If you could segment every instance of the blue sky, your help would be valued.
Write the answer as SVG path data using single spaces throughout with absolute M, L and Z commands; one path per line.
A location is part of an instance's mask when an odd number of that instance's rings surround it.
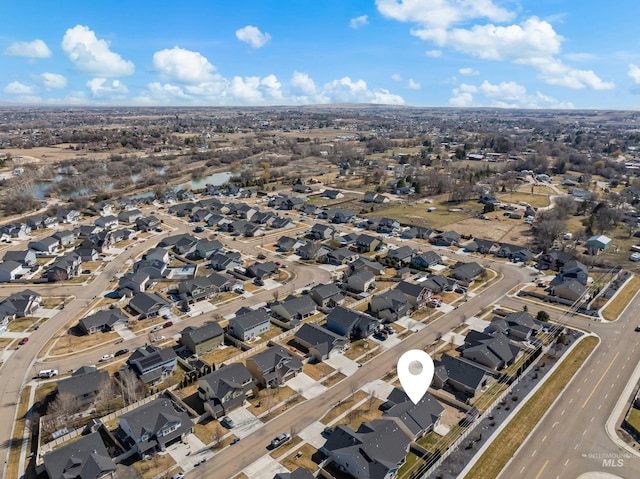
M 610 3 L 582 0 L 280 0 L 91 1 L 67 0 L 56 2 L 25 0 L 0 4 L 3 27 L 0 31 L 0 104 L 87 105 L 285 105 L 351 102 L 439 106 L 628 109 L 640 109 L 640 40 L 635 33 L 640 6 L 636 0 L 620 0 Z

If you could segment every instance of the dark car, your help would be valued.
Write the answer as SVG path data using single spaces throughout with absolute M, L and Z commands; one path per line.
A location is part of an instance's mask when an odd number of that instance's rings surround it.
M 27 343 L 29 339 L 28 337 L 25 337 L 20 340 L 19 345 L 23 345 Z
M 202 226 L 197 226 L 196 228 L 195 226 L 194 232 L 196 233 L 200 233 L 204 231 L 204 227 Z
M 128 353 L 130 349 L 124 348 L 115 352 L 114 356 L 116 357 L 124 355 Z
M 640 332 L 640 325 L 638 326 L 636 326 L 635 329 L 636 332 Z
M 259 278 L 255 278 L 253 281 L 254 284 L 258 286 L 264 286 L 264 282 L 263 280 Z
M 172 321 L 168 321 L 163 324 L 163 328 L 167 328 L 173 326 L 173 322 Z

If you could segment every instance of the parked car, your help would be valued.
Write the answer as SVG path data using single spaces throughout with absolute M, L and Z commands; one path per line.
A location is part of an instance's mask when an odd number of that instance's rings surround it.
M 636 332 L 640 332 L 640 325 L 638 326 L 636 326 L 635 329 Z
M 235 425 L 234 421 L 230 418 L 230 417 L 226 416 L 221 419 L 220 424 L 228 429 L 232 429 Z
M 158 325 L 154 327 L 153 327 L 151 331 L 152 332 L 157 332 L 163 329 L 163 326 L 162 325 Z
M 196 226 L 194 230 L 195 233 L 200 233 L 204 231 L 204 227 L 202 226 Z
M 276 448 L 283 444 L 287 442 L 291 439 L 291 435 L 288 433 L 282 433 L 277 436 L 272 440 L 270 444 L 272 448 Z
M 394 334 L 395 332 L 395 330 L 389 325 L 384 325 L 383 328 L 386 333 L 390 335 Z
M 164 323 L 162 327 L 165 328 L 167 328 L 173 326 L 173 322 L 172 321 L 168 321 Z
M 380 341 L 384 341 L 387 339 L 387 335 L 378 331 L 372 336 L 376 339 Z
M 102 362 L 109 360 L 114 358 L 114 354 L 105 354 L 107 355 L 103 355 L 99 361 Z
M 57 369 L 49 369 L 47 370 L 43 370 L 38 372 L 38 378 L 50 378 L 59 374 Z
M 328 426 L 323 429 L 322 433 L 325 437 L 330 435 L 333 433 L 334 429 L 333 427 Z
M 116 357 L 118 357 L 127 354 L 129 351 L 129 349 L 125 348 L 119 350 L 113 355 Z
M 25 337 L 20 340 L 19 345 L 23 345 L 27 343 L 29 339 L 28 337 Z
M 264 282 L 263 280 L 259 278 L 255 278 L 253 281 L 254 284 L 258 286 L 264 286 Z
M 153 342 L 157 342 L 165 340 L 167 338 L 164 336 L 158 336 L 152 339 Z
M 183 479 L 185 476 L 186 475 L 182 472 L 180 472 L 175 474 L 170 478 L 173 479 Z
M 236 288 L 234 291 L 238 294 L 244 294 L 245 292 L 246 291 L 242 288 Z

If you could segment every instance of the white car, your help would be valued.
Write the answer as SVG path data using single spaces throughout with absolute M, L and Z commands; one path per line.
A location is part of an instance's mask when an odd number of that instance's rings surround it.
M 112 354 L 106 354 L 101 357 L 100 362 L 103 362 L 114 358 L 114 355 Z
M 157 332 L 163 329 L 163 326 L 162 325 L 158 325 L 154 327 L 151 331 L 152 332 Z
M 154 340 L 152 341 L 157 342 L 162 341 L 166 339 L 165 336 L 158 336 L 152 339 Z

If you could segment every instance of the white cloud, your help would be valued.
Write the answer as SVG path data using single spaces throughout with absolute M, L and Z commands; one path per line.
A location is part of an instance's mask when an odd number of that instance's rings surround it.
M 110 98 L 116 97 L 123 98 L 128 93 L 128 89 L 123 83 L 118 80 L 112 80 L 110 81 L 104 78 L 93 78 L 86 83 L 86 86 L 91 90 L 93 97 Z
M 435 29 L 446 29 L 453 24 L 478 18 L 485 18 L 489 20 L 499 22 L 508 21 L 514 18 L 514 13 L 497 6 L 490 0 L 376 0 L 376 4 L 379 11 L 383 16 L 405 22 L 417 23 Z
M 615 83 L 604 81 L 597 76 L 592 70 L 583 70 L 575 69 L 564 64 L 558 59 L 550 57 L 548 58 L 524 58 L 516 62 L 530 65 L 539 70 L 539 77 L 548 84 L 577 89 L 588 87 L 597 90 L 609 90 L 615 88 Z
M 52 55 L 51 51 L 44 41 L 39 39 L 28 42 L 15 42 L 9 45 L 4 51 L 6 55 L 27 57 L 28 58 L 48 58 Z
M 153 64 L 156 70 L 166 77 L 175 81 L 191 84 L 195 84 L 210 81 L 213 77 L 212 73 L 216 69 L 208 60 L 208 59 L 198 52 L 188 50 L 177 47 L 170 49 L 166 49 L 156 52 L 153 56 Z
M 566 59 L 570 61 L 579 62 L 587 62 L 591 61 L 592 62 L 597 60 L 599 58 L 595 54 L 587 53 L 566 53 L 561 56 Z
M 430 50 L 425 53 L 427 57 L 434 58 L 438 58 L 442 56 L 442 51 L 440 50 Z
M 369 90 L 365 81 L 361 79 L 353 81 L 348 77 L 344 77 L 338 80 L 334 80 L 325 84 L 323 90 L 323 95 L 332 103 L 361 103 L 404 104 L 404 100 L 401 96 L 391 93 L 385 89 Z
M 420 83 L 411 78 L 408 81 L 407 87 L 410 89 L 415 90 L 419 90 L 421 87 Z
M 253 48 L 260 48 L 264 46 L 271 38 L 270 34 L 261 32 L 257 27 L 249 25 L 235 31 L 236 36 L 239 40 L 249 44 Z
M 628 76 L 633 80 L 635 84 L 640 84 L 640 67 L 634 64 L 629 64 L 628 67 Z
M 350 20 L 350 27 L 354 29 L 356 29 L 367 24 L 368 24 L 368 15 L 361 15 Z
M 39 79 L 45 88 L 52 89 L 61 89 L 67 87 L 67 78 L 60 74 L 46 72 L 39 75 Z
M 466 76 L 475 76 L 479 75 L 479 71 L 469 67 L 465 68 L 460 68 L 458 71 L 461 75 Z
M 549 108 L 564 109 L 573 108 L 573 104 L 569 102 L 561 102 L 554 98 L 538 92 L 534 95 L 527 94 L 526 88 L 518 83 L 511 81 L 502 82 L 498 84 L 493 84 L 485 80 L 483 83 L 478 86 L 469 84 L 462 84 L 458 87 L 452 90 L 452 96 L 449 100 L 449 104 L 456 107 L 476 107 L 483 106 L 488 107 L 511 108 L 530 108 L 534 109 L 543 108 Z
M 82 72 L 101 77 L 116 77 L 134 74 L 134 65 L 131 61 L 125 60 L 118 54 L 110 50 L 109 43 L 102 39 L 98 39 L 93 31 L 86 26 L 81 25 L 77 25 L 67 30 L 62 41 L 62 47 L 69 58 L 76 66 Z
M 391 79 L 395 81 L 402 81 L 402 76 L 400 74 L 396 73 L 394 73 L 393 75 L 392 73 Z
M 307 73 L 305 73 L 294 71 L 290 83 L 291 88 L 295 94 L 307 95 L 315 95 L 317 92 L 317 88 L 314 81 L 310 77 Z
M 31 95 L 35 90 L 33 86 L 30 86 L 17 81 L 14 81 L 5 86 L 3 91 L 8 94 L 15 95 Z

